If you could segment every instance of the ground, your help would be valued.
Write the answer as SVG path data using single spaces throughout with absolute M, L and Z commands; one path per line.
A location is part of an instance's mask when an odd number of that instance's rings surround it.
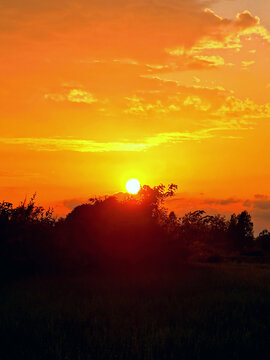
M 246 359 L 270 355 L 270 266 L 254 264 L 204 264 L 204 265 L 183 265 L 177 272 L 141 271 L 135 269 L 131 272 L 73 275 L 66 276 L 34 277 L 5 284 L 2 288 L 0 296 L 0 359 L 50 360 L 59 359 L 73 360 L 80 359 L 147 359 L 151 360 L 186 359 Z

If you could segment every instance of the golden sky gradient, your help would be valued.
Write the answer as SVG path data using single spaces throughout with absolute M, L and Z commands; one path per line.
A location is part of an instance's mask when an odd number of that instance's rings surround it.
M 259 229 L 270 224 L 270 145 L 270 4 L 262 0 L 222 0 L 218 1 L 182 0 L 80 0 L 76 1 L 60 0 L 35 1 L 1 0 L 0 51 L 1 78 L 0 87 L 0 154 L 1 158 L 0 179 L 0 199 L 17 202 L 37 191 L 40 203 L 54 206 L 57 213 L 63 214 L 79 202 L 91 196 L 109 194 L 124 191 L 125 183 L 129 178 L 137 178 L 143 183 L 152 186 L 161 183 L 177 183 L 180 191 L 172 204 L 179 212 L 199 207 L 214 212 L 228 213 L 245 209 L 251 212 Z

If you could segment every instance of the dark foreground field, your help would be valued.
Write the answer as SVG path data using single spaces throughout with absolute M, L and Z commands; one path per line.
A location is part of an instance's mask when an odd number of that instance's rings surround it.
M 73 359 L 215 359 L 233 359 L 270 358 L 270 266 L 250 264 L 209 265 L 183 266 L 177 276 L 171 273 L 134 271 L 123 274 L 79 275 L 67 278 L 50 278 L 21 280 L 5 286 L 1 291 L 0 304 L 1 308 L 0 325 L 0 359 L 7 359 Z

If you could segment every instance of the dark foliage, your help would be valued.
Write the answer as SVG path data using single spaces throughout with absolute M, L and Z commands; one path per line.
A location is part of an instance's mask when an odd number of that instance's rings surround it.
M 11 203 L 5 202 L 0 203 L 0 259 L 1 273 L 16 274 L 32 273 L 38 271 L 43 267 L 48 267 L 51 260 L 51 249 L 56 221 L 53 216 L 53 212 L 51 209 L 47 210 L 40 206 L 35 205 L 35 194 L 27 204 L 25 201 L 15 208 Z
M 160 266 L 180 264 L 188 260 L 200 260 L 212 262 L 220 262 L 227 257 L 254 254 L 267 255 L 270 251 L 270 234 L 266 229 L 254 240 L 253 225 L 250 215 L 245 211 L 237 215 L 233 214 L 229 220 L 220 215 L 211 216 L 200 210 L 188 213 L 179 219 L 174 212 L 169 213 L 164 206 L 164 201 L 175 194 L 177 186 L 172 184 L 167 187 L 160 185 L 155 187 L 143 186 L 137 196 L 128 196 L 121 201 L 114 197 L 99 198 L 89 199 L 89 202 L 76 207 L 65 218 L 55 219 L 51 209 L 47 210 L 35 204 L 35 196 L 26 204 L 26 200 L 16 207 L 7 202 L 0 203 L 0 263 L 2 274 L 19 274 L 76 270 L 88 268 L 125 266 L 137 264 L 151 266 Z
M 259 235 L 256 240 L 256 242 L 258 246 L 261 250 L 265 252 L 270 253 L 270 233 L 269 231 L 265 229 L 266 230 L 261 231 Z

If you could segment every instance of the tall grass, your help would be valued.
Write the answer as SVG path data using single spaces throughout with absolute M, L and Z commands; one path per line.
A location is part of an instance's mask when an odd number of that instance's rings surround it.
M 178 273 L 146 272 L 137 271 L 119 274 L 80 275 L 67 278 L 35 278 L 19 281 L 2 289 L 0 296 L 0 359 L 18 359 L 53 359 L 69 360 L 82 359 L 147 359 L 151 360 L 184 359 L 244 359 L 270 357 L 270 267 L 252 264 L 220 264 L 213 265 L 183 266 Z

